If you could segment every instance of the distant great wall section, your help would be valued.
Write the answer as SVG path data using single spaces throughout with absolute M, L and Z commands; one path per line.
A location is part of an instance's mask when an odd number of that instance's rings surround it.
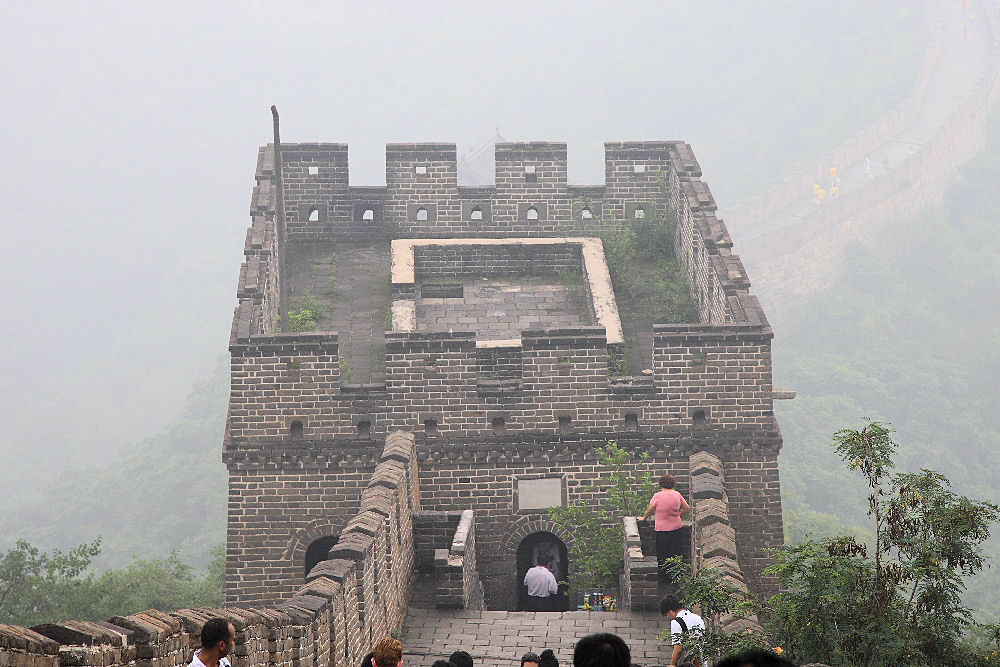
M 785 321 L 790 310 L 833 282 L 849 261 L 844 250 L 854 242 L 878 241 L 885 221 L 939 200 L 949 183 L 954 170 L 984 148 L 988 113 L 1000 93 L 1000 2 L 970 2 L 968 11 L 931 1 L 925 3 L 927 47 L 912 90 L 906 99 L 822 159 L 792 175 L 772 189 L 731 210 L 724 216 L 754 282 L 756 294 L 774 322 Z M 812 190 L 814 183 L 829 189 L 829 166 L 839 165 L 840 195 L 834 198 L 827 194 L 820 206 L 813 203 Z M 863 164 L 866 156 L 870 159 L 870 174 Z

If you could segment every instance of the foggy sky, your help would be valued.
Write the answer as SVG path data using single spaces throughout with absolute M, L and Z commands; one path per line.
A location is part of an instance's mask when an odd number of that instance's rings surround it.
M 762 182 L 789 171 L 787 146 L 761 147 L 755 134 L 783 124 L 788 145 L 802 145 L 808 132 L 838 114 L 823 86 L 803 87 L 825 76 L 831 60 L 839 63 L 843 77 L 864 69 L 827 36 L 866 20 L 865 3 L 714 2 L 698 3 L 470 2 L 454 3 L 6 3 L 0 11 L 0 87 L 4 119 L 0 132 L 3 159 L 0 282 L 6 312 L 0 332 L 0 394 L 6 419 L 0 433 L 0 455 L 8 464 L 0 484 L 31 483 L 32 478 L 10 479 L 17 462 L 47 461 L 42 475 L 82 461 L 102 461 L 120 446 L 150 433 L 176 413 L 193 381 L 208 375 L 226 349 L 258 146 L 270 140 L 269 104 L 281 110 L 283 140 L 347 142 L 353 185 L 384 184 L 384 143 L 399 141 L 451 141 L 463 152 L 486 141 L 498 129 L 507 139 L 568 141 L 570 181 L 603 183 L 603 141 L 682 138 L 692 144 L 722 208 L 749 194 L 755 170 Z M 796 68 L 768 67 L 775 54 L 792 52 Z

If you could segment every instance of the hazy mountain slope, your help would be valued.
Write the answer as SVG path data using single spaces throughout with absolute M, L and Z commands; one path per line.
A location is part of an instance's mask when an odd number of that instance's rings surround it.
M 40 475 L 37 487 L 19 496 L 9 497 L 3 510 L 10 523 L 0 535 L 0 546 L 22 537 L 37 545 L 67 547 L 103 536 L 103 553 L 94 563 L 99 567 L 117 567 L 128 563 L 132 557 L 165 557 L 175 549 L 183 561 L 200 568 L 209 563 L 212 548 L 224 543 L 228 476 L 220 455 L 228 395 L 228 363 L 221 363 L 213 376 L 194 386 L 182 416 L 156 434 L 122 450 L 117 457 L 72 470 L 49 481 Z
M 782 485 L 789 508 L 799 514 L 790 518 L 789 535 L 799 536 L 808 526 L 815 530 L 824 523 L 831 531 L 838 523 L 861 524 L 866 506 L 863 490 L 827 446 L 835 429 L 856 425 L 862 415 L 890 422 L 897 430 L 900 465 L 909 469 L 932 468 L 945 473 L 959 492 L 981 498 L 1000 498 L 1000 412 L 996 408 L 1000 362 L 1000 300 L 996 293 L 1000 278 L 1000 238 L 995 231 L 1000 215 L 1000 116 L 993 116 L 993 135 L 985 152 L 966 165 L 941 204 L 888 225 L 879 243 L 851 248 L 853 266 L 846 276 L 797 312 L 792 323 L 777 334 L 774 346 L 775 385 L 799 391 L 797 399 L 775 406 L 786 439 L 781 458 Z M 996 615 L 1000 610 L 1000 580 L 989 570 L 971 586 L 970 602 Z M 992 540 L 995 566 L 1000 565 L 1000 540 Z

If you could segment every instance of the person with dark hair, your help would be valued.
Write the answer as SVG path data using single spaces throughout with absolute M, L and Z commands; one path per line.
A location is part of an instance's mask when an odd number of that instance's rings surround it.
M 445 660 L 441 659 L 442 660 L 436 660 L 432 665 L 432 667 L 456 667 L 454 663 L 449 660 Z
M 360 667 L 374 667 L 373 658 L 374 654 L 370 652 L 365 655 L 361 662 Z
M 471 656 L 468 652 L 461 650 L 455 652 L 449 657 L 449 661 L 453 663 L 457 667 L 473 667 L 473 660 Z
M 201 630 L 201 641 L 202 647 L 194 653 L 190 667 L 230 667 L 230 662 L 227 657 L 233 649 L 235 642 L 235 628 L 233 624 L 222 618 L 215 617 L 206 621 Z
M 783 658 L 772 652 L 760 649 L 749 649 L 739 654 L 727 657 L 716 663 L 716 667 L 794 667 L 794 664 L 788 660 Z
M 374 667 L 399 667 L 402 663 L 402 646 L 401 642 L 391 637 L 384 637 L 375 644 L 372 650 Z
M 670 666 L 678 666 L 681 662 L 682 657 L 686 658 L 682 643 L 687 638 L 698 638 L 705 629 L 705 623 L 701 617 L 685 608 L 675 596 L 667 596 L 660 602 L 660 613 L 670 619 L 670 632 L 672 647 Z
M 655 513 L 654 529 L 655 535 L 658 566 L 661 578 L 667 578 L 662 568 L 666 559 L 672 557 L 682 555 L 681 532 L 682 523 L 681 519 L 689 512 L 691 508 L 680 493 L 674 489 L 676 482 L 672 474 L 666 473 L 660 477 L 659 482 L 661 490 L 653 495 L 645 514 L 636 518 L 641 521 L 646 520 Z
M 523 655 L 520 662 L 521 667 L 539 667 L 539 663 L 540 659 L 538 655 L 532 652 L 528 652 Z
M 548 568 L 551 558 L 547 555 L 542 555 L 538 557 L 537 565 L 529 569 L 524 578 L 524 584 L 527 588 L 527 606 L 526 611 L 551 611 L 550 597 L 558 593 L 558 585 L 554 575 Z
M 579 640 L 574 648 L 573 661 L 573 667 L 629 667 L 631 662 L 631 656 L 629 648 L 621 638 L 611 633 L 594 633 L 586 636 Z
M 559 663 L 551 649 L 544 649 L 540 655 L 539 667 L 559 667 Z

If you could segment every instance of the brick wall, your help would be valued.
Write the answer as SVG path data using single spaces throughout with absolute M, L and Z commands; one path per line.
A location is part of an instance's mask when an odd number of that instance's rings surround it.
M 564 234 L 577 228 L 585 204 L 595 216 L 606 215 L 622 218 L 632 214 L 636 206 L 646 207 L 659 198 L 659 172 L 670 168 L 677 142 L 607 142 L 605 166 L 607 185 L 568 185 L 566 144 L 549 142 L 497 143 L 495 150 L 496 186 L 481 187 L 458 187 L 455 144 L 388 144 L 386 148 L 386 186 L 350 187 L 346 144 L 281 144 L 287 233 L 291 239 L 364 239 L 392 237 L 541 236 Z M 371 210 L 371 220 L 363 219 L 366 210 Z M 309 219 L 315 209 L 315 220 Z
M 418 245 L 413 248 L 415 271 L 421 280 L 432 280 L 462 276 L 489 276 L 554 275 L 561 271 L 571 270 L 582 271 L 581 245 L 559 241 L 550 245 L 485 245 L 465 244 L 458 246 Z
M 766 590 L 759 578 L 765 548 L 783 542 L 776 464 L 781 437 L 771 407 L 770 327 L 749 287 L 749 283 L 690 147 L 680 142 L 606 143 L 606 183 L 602 186 L 568 186 L 565 143 L 498 144 L 496 187 L 463 189 L 455 185 L 454 145 L 398 144 L 387 147 L 387 187 L 351 188 L 347 177 L 346 146 L 301 143 L 282 147 L 287 232 L 291 239 L 352 239 L 401 234 L 414 237 L 536 237 L 575 231 L 585 204 L 595 216 L 631 217 L 639 206 L 676 211 L 675 247 L 699 309 L 700 324 L 655 326 L 652 372 L 638 377 L 608 377 L 608 340 L 601 326 L 522 332 L 521 347 L 492 349 L 477 345 L 472 333 L 387 332 L 385 385 L 359 386 L 340 383 L 337 333 L 273 334 L 276 263 L 264 251 L 274 231 L 267 150 L 262 150 L 255 193 L 254 252 L 241 275 L 240 305 L 234 318 L 232 392 L 224 455 L 231 475 L 226 600 L 254 602 L 292 593 L 303 581 L 303 553 L 312 540 L 343 531 L 358 501 L 376 493 L 364 481 L 376 470 L 379 439 L 399 428 L 417 435 L 422 493 L 418 496 L 416 471 L 410 470 L 409 502 L 442 511 L 468 507 L 475 510 L 479 569 L 488 605 L 511 608 L 516 546 L 529 531 L 557 530 L 541 511 L 519 511 L 514 491 L 518 476 L 554 475 L 564 479 L 569 500 L 597 501 L 580 489 L 597 474 L 594 448 L 612 438 L 650 456 L 649 472 L 675 471 L 685 489 L 689 455 L 701 449 L 717 454 L 726 466 L 734 530 L 740 537 L 740 560 L 752 588 Z M 495 271 L 500 259 L 489 253 L 453 256 L 438 249 L 417 249 L 413 260 L 443 278 L 464 271 Z M 364 608 L 380 596 L 379 556 L 339 575 L 342 595 Z M 375 631 L 366 614 L 348 623 L 347 643 Z M 566 250 L 545 244 L 549 269 L 570 265 Z M 372 534 L 371 548 L 394 563 L 398 551 Z M 504 270 L 540 262 L 538 256 L 523 256 Z M 302 211 L 318 208 L 315 222 Z M 572 555 L 572 535 L 562 535 Z M 471 219 L 477 205 L 482 219 Z

